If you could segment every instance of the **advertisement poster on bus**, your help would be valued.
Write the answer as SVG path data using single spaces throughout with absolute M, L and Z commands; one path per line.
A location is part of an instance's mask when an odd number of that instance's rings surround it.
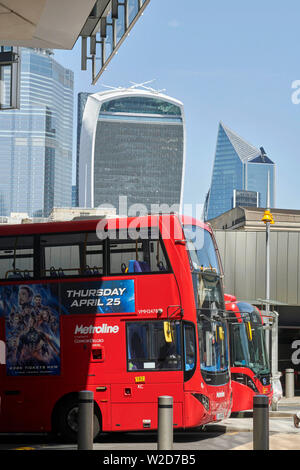
M 7 375 L 11 376 L 24 375 L 60 375 L 60 326 L 57 302 L 57 297 L 52 292 L 48 285 L 30 284 L 32 285 L 13 285 L 0 287 L 0 316 L 5 316 L 6 346 L 6 367 Z
M 60 284 L 60 304 L 64 311 L 61 313 L 70 314 L 92 314 L 99 313 L 104 314 L 131 313 L 135 313 L 135 303 L 134 280 L 117 280 L 95 281 L 75 283 L 68 282 Z
M 134 280 L 108 280 L 106 281 L 68 282 L 40 284 L 0 286 L 0 317 L 5 317 L 6 343 L 6 365 L 7 375 L 13 376 L 20 375 L 60 375 L 60 315 L 113 314 L 135 312 L 135 303 Z

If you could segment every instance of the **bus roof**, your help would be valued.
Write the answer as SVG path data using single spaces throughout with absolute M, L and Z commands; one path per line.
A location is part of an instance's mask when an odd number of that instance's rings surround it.
M 179 217 L 183 225 L 193 225 L 198 226 L 210 232 L 212 232 L 212 229 L 210 225 L 191 216 L 181 215 Z
M 131 217 L 126 217 L 104 218 L 98 217 L 85 219 L 85 218 L 67 221 L 52 221 L 39 223 L 7 224 L 0 225 L 0 236 L 23 235 L 27 235 L 43 233 L 57 233 L 77 231 L 91 231 L 96 230 L 98 223 L 102 222 L 102 228 L 114 229 L 125 229 L 129 227 L 135 228 L 138 227 L 152 227 L 159 226 L 159 219 L 163 221 L 168 219 L 169 217 L 178 219 L 184 225 L 196 225 L 211 232 L 212 230 L 210 226 L 192 217 L 175 214 L 150 214 L 145 216 Z

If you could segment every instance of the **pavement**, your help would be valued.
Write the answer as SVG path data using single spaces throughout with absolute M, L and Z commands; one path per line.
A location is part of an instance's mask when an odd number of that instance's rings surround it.
M 269 409 L 269 450 L 300 450 L 300 426 L 298 429 L 294 423 L 294 415 L 300 412 L 300 397 L 287 398 L 283 397 L 278 403 L 276 411 Z M 231 417 L 219 423 L 211 424 L 207 425 L 206 429 L 213 431 L 220 431 L 228 433 L 253 432 L 253 411 L 251 410 L 239 413 L 236 417 Z M 251 442 L 233 448 L 232 450 L 253 450 L 253 437 Z
M 239 413 L 237 417 L 231 417 L 218 423 L 211 423 L 205 426 L 205 431 L 202 435 L 192 430 L 185 436 L 180 434 L 174 446 L 174 450 L 190 450 L 188 451 L 215 450 L 217 449 L 234 451 L 253 450 L 253 411 L 250 410 Z M 283 397 L 279 402 L 276 411 L 269 409 L 269 450 L 300 450 L 300 428 L 295 427 L 294 420 L 295 414 L 300 413 L 300 397 L 287 398 Z M 113 453 L 116 450 L 134 450 L 138 451 L 153 450 L 157 448 L 156 439 L 156 434 L 153 438 L 153 433 L 146 437 L 145 432 L 135 436 L 133 441 L 125 434 L 114 433 L 113 440 L 109 437 L 94 444 L 94 450 L 99 450 Z M 8 436 L 8 441 L 0 440 L 0 451 L 10 449 L 27 450 L 31 449 L 40 450 L 77 450 L 77 445 L 58 445 L 55 443 L 45 443 L 43 436 L 40 440 L 32 440 L 33 444 L 28 444 L 28 437 L 27 435 L 25 442 L 22 435 L 11 444 Z M 211 432 L 212 436 L 208 439 L 207 432 Z M 269 458 L 270 454 L 264 453 Z

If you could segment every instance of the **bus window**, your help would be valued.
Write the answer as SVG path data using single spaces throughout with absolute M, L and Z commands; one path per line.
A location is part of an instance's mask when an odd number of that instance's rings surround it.
M 187 243 L 187 247 L 190 257 L 191 266 L 193 271 L 197 272 L 205 270 L 210 270 L 220 274 L 220 269 L 219 264 L 214 245 L 211 235 L 208 231 L 196 226 L 184 226 L 184 232 Z
M 78 275 L 80 272 L 80 267 L 79 244 L 83 237 L 82 234 L 73 233 L 71 234 L 53 234 L 43 235 L 41 238 L 41 245 L 43 256 L 43 277 L 59 277 L 65 275 Z
M 207 313 L 212 309 L 214 310 L 219 309 L 224 310 L 224 304 L 222 287 L 220 278 L 215 273 L 211 273 L 207 271 L 205 271 L 202 273 L 193 272 L 192 275 L 195 297 L 197 308 Z
M 169 270 L 161 240 L 157 239 L 148 239 L 148 237 L 136 239 L 128 239 L 126 235 L 125 241 L 121 236 L 116 240 L 110 240 L 110 274 L 118 274 L 159 273 L 167 272 Z
M 196 356 L 195 337 L 195 333 L 194 324 L 184 323 L 184 342 L 185 364 L 185 372 L 190 371 L 194 369 L 196 364 Z
M 231 352 L 230 356 L 231 362 L 233 366 L 245 366 L 250 363 L 250 357 L 248 347 L 248 342 L 244 323 L 235 323 L 237 324 L 232 323 L 230 326 L 231 337 L 230 346 L 230 352 Z
M 33 268 L 34 264 L 33 249 L 33 236 L 19 236 L 15 237 L 0 237 L 0 279 L 20 279 L 33 277 Z
M 110 273 L 113 274 L 127 273 L 150 272 L 150 264 L 144 261 L 144 256 L 141 241 L 119 241 L 117 242 L 111 241 L 110 246 Z
M 64 234 L 48 234 L 41 237 L 42 260 L 43 260 L 42 277 L 54 277 L 82 275 L 82 276 L 101 275 L 103 272 L 103 242 L 98 239 L 95 233 L 68 233 Z
M 170 322 L 172 341 L 166 341 L 163 321 L 141 322 L 127 324 L 127 365 L 129 371 L 142 370 L 181 370 L 182 366 L 182 362 L 180 326 L 180 322 Z
M 96 233 L 87 233 L 83 236 L 85 237 L 83 245 L 81 245 L 82 261 L 83 266 L 81 267 L 82 271 L 82 274 L 91 276 L 96 275 L 100 275 L 104 273 L 104 265 L 103 246 L 103 242 L 98 239 Z
M 214 373 L 227 370 L 228 368 L 228 358 L 227 341 L 226 330 L 221 322 L 205 318 L 205 316 L 201 316 L 199 319 L 198 326 L 199 346 L 201 362 L 201 370 L 205 378 L 204 372 Z

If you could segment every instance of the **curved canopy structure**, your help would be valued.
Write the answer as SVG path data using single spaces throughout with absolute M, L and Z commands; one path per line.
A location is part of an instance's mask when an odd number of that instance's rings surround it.
M 95 0 L 0 0 L 0 45 L 32 47 L 37 48 L 68 49 L 72 49 L 89 15 L 95 4 Z
M 82 70 L 87 70 L 89 63 L 91 66 L 92 84 L 95 84 L 151 0 L 12 0 L 0 0 L 0 46 L 17 47 L 27 47 L 49 49 L 62 49 L 71 50 L 80 36 L 82 41 L 81 66 Z M 0 68 L 4 63 L 0 56 Z

